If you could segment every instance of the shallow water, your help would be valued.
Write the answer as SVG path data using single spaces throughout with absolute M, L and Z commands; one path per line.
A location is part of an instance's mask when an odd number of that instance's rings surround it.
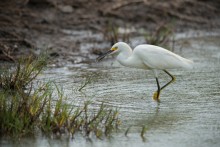
M 111 146 L 125 146 L 132 147 L 151 146 L 155 147 L 160 146 L 166 147 L 175 146 L 208 147 L 220 146 L 220 36 L 216 35 L 205 35 L 205 37 L 198 37 L 198 35 L 193 37 L 183 38 L 177 41 L 177 46 L 174 52 L 195 61 L 193 70 L 170 70 L 170 73 L 176 76 L 176 82 L 171 84 L 170 86 L 163 90 L 160 96 L 161 102 L 159 105 L 152 100 L 153 92 L 157 89 L 156 82 L 151 71 L 147 71 L 122 67 L 111 59 L 107 59 L 100 63 L 93 63 L 90 65 L 70 66 L 48 69 L 38 80 L 53 80 L 63 87 L 65 94 L 69 97 L 68 101 L 77 105 L 81 105 L 84 101 L 89 100 L 94 103 L 93 107 L 96 108 L 98 104 L 105 102 L 107 105 L 119 108 L 122 124 L 118 133 L 113 134 L 113 138 L 101 140 L 92 139 L 90 141 L 80 136 L 76 136 L 75 140 L 65 139 L 53 139 L 49 140 L 42 137 L 32 138 L 28 138 L 21 140 L 19 144 L 5 140 L 1 140 L 0 146 L 43 146 L 47 147 L 52 146 L 68 146 L 73 147 L 92 146 L 96 147 Z M 91 82 L 81 92 L 77 91 L 86 77 L 92 77 Z M 171 79 L 161 71 L 159 79 L 162 85 Z M 146 126 L 147 130 L 143 138 L 140 137 L 142 126 Z M 123 135 L 128 127 L 131 127 L 127 136 Z

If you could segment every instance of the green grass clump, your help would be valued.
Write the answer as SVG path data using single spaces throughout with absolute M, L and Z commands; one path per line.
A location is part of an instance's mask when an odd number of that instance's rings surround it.
M 46 60 L 39 58 L 34 59 L 30 57 L 20 61 L 14 70 L 7 70 L 1 73 L 0 88 L 0 137 L 9 136 L 18 138 L 29 135 L 35 135 L 39 131 L 48 136 L 66 134 L 74 137 L 75 133 L 81 133 L 85 136 L 95 135 L 96 137 L 101 138 L 104 136 L 109 136 L 113 130 L 117 128 L 120 122 L 118 119 L 118 111 L 101 104 L 97 112 L 92 111 L 89 107 L 91 104 L 86 101 L 82 107 L 75 106 L 67 103 L 67 98 L 57 85 L 50 82 L 43 84 L 33 86 L 33 81 L 46 65 Z
M 38 126 L 40 122 L 40 115 L 43 114 L 43 110 L 47 103 L 48 99 L 50 99 L 50 92 L 46 92 L 40 93 L 38 89 L 31 94 L 30 95 L 31 91 L 29 91 L 29 94 L 25 92 L 24 92 L 19 89 L 20 90 L 12 93 L 9 91 L 1 91 L 0 94 L 0 124 L 0 132 L 1 136 L 21 136 L 26 135 L 32 133 L 35 128 L 35 126 Z
M 17 64 L 16 67 L 10 70 L 1 71 L 0 78 L 0 89 L 9 90 L 18 90 L 18 89 L 27 87 L 39 74 L 43 69 L 46 65 L 47 61 L 47 59 L 45 55 L 42 55 L 42 56 L 35 58 L 37 57 L 29 56 L 30 57 L 20 59 Z

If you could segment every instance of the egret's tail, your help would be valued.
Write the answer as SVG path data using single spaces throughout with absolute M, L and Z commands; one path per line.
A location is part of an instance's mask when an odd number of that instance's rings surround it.
M 191 60 L 183 58 L 185 65 L 184 63 L 184 68 L 188 69 L 192 69 L 193 67 L 193 63 L 195 63 Z

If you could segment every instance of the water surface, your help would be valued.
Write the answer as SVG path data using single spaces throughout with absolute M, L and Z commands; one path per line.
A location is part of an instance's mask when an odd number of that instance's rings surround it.
M 155 79 L 152 72 L 143 70 L 127 68 L 121 66 L 110 58 L 100 63 L 94 63 L 75 66 L 67 66 L 60 68 L 52 68 L 45 71 L 38 80 L 53 80 L 61 86 L 68 98 L 68 102 L 81 106 L 83 102 L 89 100 L 93 102 L 94 109 L 103 102 L 108 105 L 119 108 L 122 122 L 119 132 L 115 133 L 112 138 L 101 140 L 94 139 L 90 140 L 86 139 L 79 135 L 73 140 L 64 137 L 63 139 L 47 139 L 43 137 L 21 139 L 20 144 L 16 143 L 16 146 L 39 146 L 43 147 L 56 146 L 80 147 L 85 146 L 104 147 L 102 146 L 116 147 L 121 146 L 134 147 L 151 146 L 155 147 L 159 146 L 168 147 L 174 146 L 209 147 L 220 147 L 220 36 L 211 34 L 213 35 L 193 36 L 186 38 L 179 36 L 174 52 L 190 59 L 194 60 L 194 70 L 188 70 L 181 69 L 175 70 L 169 70 L 169 72 L 176 76 L 176 81 L 162 91 L 160 96 L 161 102 L 159 105 L 152 100 L 153 93 L 157 88 Z M 160 71 L 159 79 L 162 85 L 171 79 L 168 75 Z M 92 82 L 86 86 L 81 92 L 77 90 L 89 76 Z M 3 139 L 0 143 L 3 146 L 15 146 L 12 142 Z M 147 128 L 144 138 L 140 137 L 142 126 Z M 130 126 L 127 136 L 123 135 Z

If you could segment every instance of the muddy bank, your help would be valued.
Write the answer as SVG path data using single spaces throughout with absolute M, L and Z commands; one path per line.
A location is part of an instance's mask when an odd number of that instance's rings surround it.
M 136 30 L 142 28 L 153 32 L 157 26 L 166 23 L 172 23 L 176 32 L 192 29 L 209 30 L 220 27 L 220 22 L 218 14 L 220 14 L 220 3 L 217 1 L 194 0 L 190 1 L 184 0 L 172 1 L 148 0 L 128 0 L 118 1 L 114 0 L 107 2 L 103 0 L 77 0 L 73 1 L 65 0 L 61 1 L 55 0 L 24 0 L 20 1 L 12 0 L 3 0 L 0 5 L 0 60 L 15 61 L 19 55 L 32 54 L 37 54 L 43 50 L 48 49 L 49 54 L 59 60 L 68 60 L 72 63 L 88 62 L 87 58 L 92 54 L 100 54 L 99 50 L 103 50 L 111 46 L 111 42 L 114 41 L 108 39 L 109 27 L 133 28 L 136 34 Z M 80 55 L 82 59 L 78 59 Z

